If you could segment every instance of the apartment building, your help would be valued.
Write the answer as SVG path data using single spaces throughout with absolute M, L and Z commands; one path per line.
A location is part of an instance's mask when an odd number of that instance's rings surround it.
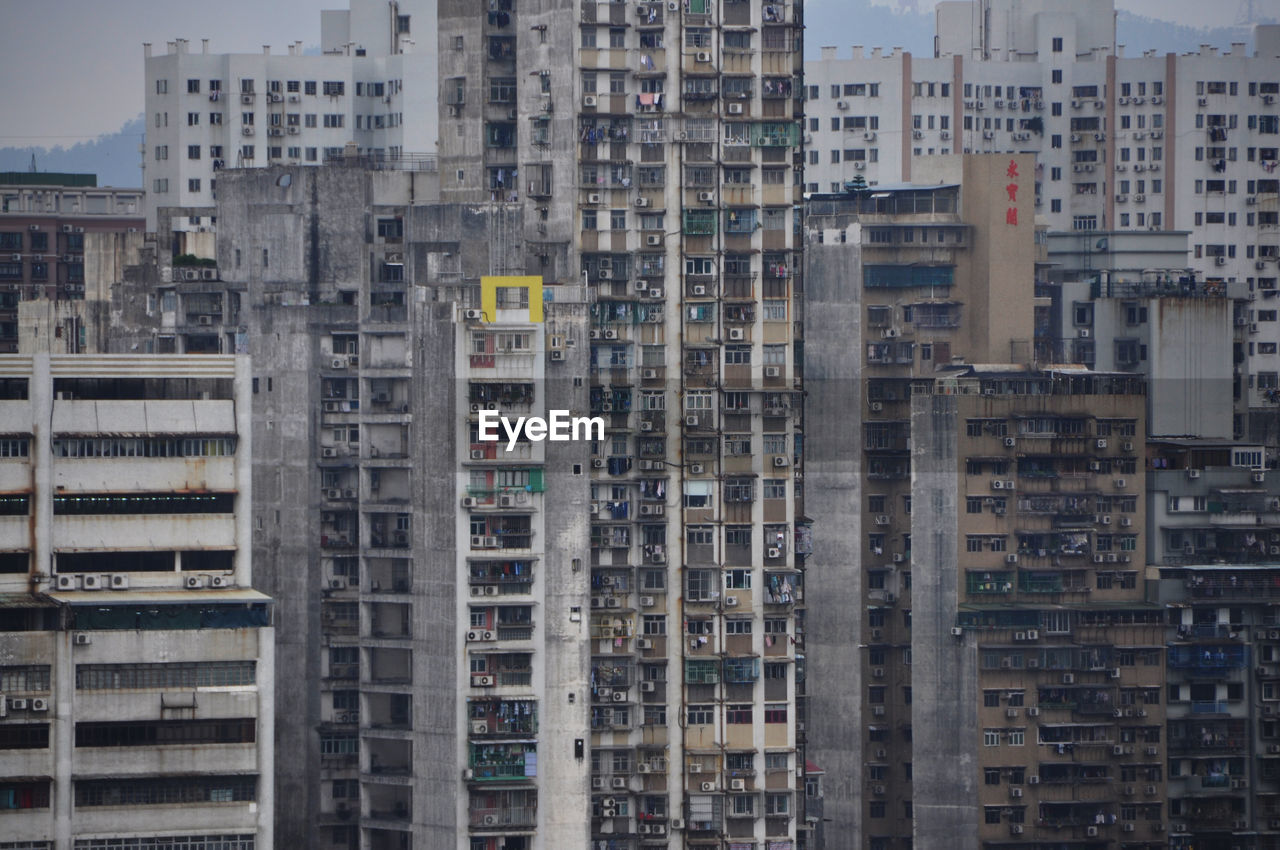
M 938 159 L 922 183 L 883 186 L 864 193 L 812 196 L 807 203 L 806 285 L 808 429 L 825 436 L 808 444 L 807 513 L 824 532 L 815 538 L 814 568 L 808 580 L 810 596 L 831 603 L 810 608 L 808 672 L 809 680 L 847 683 L 845 687 L 811 692 L 810 755 L 826 772 L 824 812 L 838 823 L 857 824 L 858 830 L 826 833 L 827 847 L 859 847 L 859 831 L 878 846 L 903 846 L 912 836 L 912 574 L 915 569 L 911 396 L 913 383 L 956 361 L 1015 362 L 1030 358 L 1037 249 L 1030 191 L 1033 158 L 957 155 Z
M 306 167 L 227 170 L 219 204 L 219 263 L 187 281 L 185 268 L 158 283 L 139 274 L 112 344 L 184 352 L 234 345 L 248 350 L 254 362 L 257 491 L 255 545 L 261 561 L 280 566 L 259 573 L 288 623 L 276 655 L 289 687 L 281 688 L 276 740 L 292 757 L 277 764 L 277 787 L 294 803 L 276 818 L 279 843 L 320 848 L 583 847 L 588 840 L 590 637 L 595 625 L 588 592 L 590 443 L 535 441 L 523 432 L 513 446 L 481 438 L 483 415 L 545 416 L 550 409 L 587 413 L 589 340 L 587 294 L 575 278 L 564 284 L 523 273 L 522 210 L 511 204 L 441 204 L 434 173 L 361 160 Z
M 270 168 L 219 172 L 216 271 L 176 282 L 164 266 L 179 251 L 211 256 L 187 199 L 156 200 L 159 279 L 172 280 L 173 300 L 134 298 L 118 342 L 186 352 L 244 345 L 259 364 L 261 550 L 289 567 L 262 578 L 294 629 L 281 641 L 280 668 L 306 672 L 282 698 L 279 741 L 298 757 L 278 769 L 278 787 L 299 803 L 279 817 L 278 841 L 340 847 L 452 846 L 478 848 L 748 844 L 786 850 L 804 837 L 803 570 L 809 538 L 794 472 L 800 457 L 798 174 L 801 5 L 562 4 L 535 10 L 501 2 L 484 11 L 460 2 L 439 7 L 441 168 L 402 173 L 414 160 L 357 150 L 318 169 Z M 604 440 L 516 445 L 517 457 L 478 438 L 482 412 L 536 410 L 545 404 L 605 419 Z M 457 492 L 429 485 L 452 474 Z
M 274 628 L 271 599 L 251 588 L 250 532 L 249 369 L 246 358 L 39 355 L 0 357 L 3 429 L 4 518 L 0 532 L 0 659 L 0 821 L 6 846 L 29 848 L 217 847 L 250 850 L 273 847 Z
M 1051 232 L 1046 236 L 1047 260 L 1040 283 L 1050 302 L 1037 320 L 1037 358 L 1046 363 L 1074 362 L 1104 371 L 1138 372 L 1147 376 L 1148 429 L 1151 435 L 1193 435 L 1226 440 L 1245 431 L 1247 407 L 1247 315 L 1252 305 L 1245 281 L 1206 281 L 1203 276 L 1187 268 L 1186 232 L 1105 231 L 1101 232 Z M 1201 401 L 1195 405 L 1185 403 L 1189 395 Z
M 1147 474 L 1151 508 L 1147 521 L 1150 559 L 1158 570 L 1157 599 L 1169 608 L 1168 649 L 1168 794 L 1170 847 L 1280 847 L 1280 814 L 1276 801 L 1280 747 L 1276 728 L 1277 624 L 1273 605 L 1277 581 L 1276 562 L 1280 552 L 1280 492 L 1273 472 L 1264 468 L 1264 447 L 1210 439 L 1155 439 L 1148 445 Z
M 197 53 L 186 38 L 168 42 L 165 52 L 153 55 L 150 44 L 144 44 L 147 135 L 144 156 L 147 231 L 157 230 L 157 210 L 162 207 L 183 208 L 183 216 L 175 231 L 175 254 L 189 253 L 212 259 L 218 177 L 221 169 L 290 164 L 317 164 L 342 154 L 350 144 L 364 157 L 427 163 L 436 143 L 436 106 L 435 3 L 430 0 L 352 0 L 348 9 L 321 12 L 321 54 L 306 53 L 300 41 L 290 45 L 286 55 L 273 55 L 267 45 L 260 54 L 213 54 L 206 38 Z
M 806 188 L 809 193 L 839 191 L 858 174 L 873 187 L 918 179 L 915 172 L 934 155 L 963 152 L 1034 153 L 1036 214 L 1054 231 L 1187 230 L 1190 234 L 1187 267 L 1208 282 L 1239 281 L 1262 296 L 1277 289 L 1277 165 L 1280 161 L 1280 29 L 1272 25 L 1256 27 L 1252 54 L 1239 43 L 1226 53 L 1210 47 L 1179 56 L 1148 51 L 1126 57 L 1114 41 L 1114 4 L 1107 2 L 945 3 L 939 5 L 935 57 L 916 57 L 901 50 L 854 48 L 851 58 L 842 58 L 832 46 L 806 68 Z M 1280 334 L 1269 306 L 1248 307 L 1246 327 L 1259 326 L 1247 341 L 1271 351 Z M 1270 376 L 1243 391 L 1255 430 L 1265 434 Z M 1246 374 L 1275 371 L 1270 353 L 1250 356 Z
M 95 174 L 6 172 L 0 175 L 0 353 L 32 353 L 45 338 L 31 331 L 40 324 L 52 329 L 44 349 L 64 354 L 100 350 L 109 312 L 98 303 L 110 300 L 109 286 L 130 258 L 130 247 L 141 244 L 143 225 L 143 191 L 98 186 Z
M 501 199 L 521 205 L 525 269 L 549 280 L 582 281 L 589 291 L 588 411 L 606 419 L 606 437 L 592 445 L 590 570 L 590 835 L 595 847 L 795 846 L 802 836 L 803 749 L 800 658 L 804 655 L 803 571 L 809 538 L 795 473 L 800 454 L 800 270 L 795 214 L 801 188 L 799 146 L 802 3 L 549 3 L 534 7 L 501 0 L 486 13 L 456 0 L 440 4 L 441 198 L 467 204 Z M 488 850 L 503 846 L 496 836 L 471 845 Z
M 1142 377 L 1072 368 L 1041 371 L 998 365 L 958 366 L 912 388 L 912 502 L 930 509 L 913 515 L 912 683 L 931 696 L 912 703 L 913 742 L 930 760 L 913 785 L 914 847 L 990 847 L 1016 845 L 1165 847 L 1164 609 L 1144 599 L 1145 484 L 1139 468 L 1145 425 Z M 876 826 L 866 829 L 874 846 Z

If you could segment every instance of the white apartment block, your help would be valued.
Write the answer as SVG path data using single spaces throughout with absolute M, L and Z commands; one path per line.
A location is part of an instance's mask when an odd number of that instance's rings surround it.
M 217 172 L 224 168 L 292 164 L 319 164 L 353 146 L 361 156 L 376 160 L 413 158 L 425 165 L 437 145 L 435 0 L 404 0 L 388 3 L 352 0 L 350 9 L 322 12 L 322 54 L 304 55 L 301 41 L 289 46 L 287 55 L 273 55 L 267 45 L 261 54 L 211 54 L 207 38 L 195 53 L 185 38 L 169 41 L 165 54 L 153 55 L 149 44 L 144 45 L 147 132 L 144 156 L 147 227 L 154 232 L 158 207 L 184 208 L 185 232 L 214 233 Z M 211 237 L 184 237 L 178 251 L 212 256 Z
M 1249 407 L 1263 406 L 1276 387 L 1280 328 L 1271 298 L 1276 298 L 1280 231 L 1280 26 L 1257 26 L 1253 54 L 1237 43 L 1227 53 L 1209 47 L 1181 56 L 1147 51 L 1128 59 L 1114 42 L 1114 4 L 1108 0 L 1088 2 L 984 0 L 939 5 L 935 57 L 918 58 L 905 51 L 854 48 L 852 58 L 837 58 L 836 48 L 823 48 L 823 59 L 806 63 L 806 188 L 809 193 L 839 191 L 858 174 L 872 187 L 910 181 L 922 158 L 951 152 L 1035 153 L 1035 215 L 1053 231 L 1185 229 L 1191 233 L 1186 265 L 1211 282 L 1245 281 L 1258 303 L 1249 305 L 1248 382 Z
M 273 846 L 274 639 L 269 598 L 251 589 L 248 358 L 49 355 L 0 357 L 0 590 L 0 840 L 4 847 L 43 850 L 203 847 L 224 850 L 262 850 Z

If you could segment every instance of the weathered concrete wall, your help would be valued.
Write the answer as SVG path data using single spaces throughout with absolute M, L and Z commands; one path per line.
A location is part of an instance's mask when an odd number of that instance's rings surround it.
M 542 848 L 585 847 L 590 844 L 590 756 L 589 737 L 591 644 L 589 640 L 590 517 L 590 444 L 586 442 L 545 442 L 544 534 L 547 557 L 542 560 L 544 590 L 540 608 L 547 685 L 542 714 L 540 756 L 546 790 L 554 789 L 555 804 L 542 806 Z M 561 335 L 576 344 L 565 349 L 565 360 L 547 363 L 545 394 L 547 409 L 567 409 L 578 415 L 588 415 L 588 381 L 573 378 L 589 373 L 588 305 L 558 302 L 547 307 L 546 335 Z M 575 741 L 583 740 L 585 757 L 575 758 Z M 580 617 L 571 616 L 576 607 Z
M 864 614 L 860 510 L 862 462 L 861 442 L 862 398 L 861 257 L 855 247 L 860 239 L 860 226 L 851 225 L 848 244 L 807 244 L 805 259 L 805 368 L 806 477 L 806 512 L 814 521 L 813 552 L 807 560 L 806 597 L 808 601 L 806 647 L 808 694 L 807 757 L 826 772 L 824 780 L 824 817 L 831 819 L 825 835 L 827 849 L 861 848 L 860 832 L 864 778 L 861 715 L 863 709 L 862 648 L 858 646 Z
M 413 833 L 410 845 L 416 850 L 454 850 L 466 825 L 457 823 L 455 802 L 460 791 L 461 766 L 456 759 L 459 713 L 466 709 L 454 687 L 460 658 L 456 650 L 459 630 L 454 599 L 469 592 L 457 567 L 458 542 L 454 533 L 458 494 L 446 484 L 453 479 L 459 418 L 454 403 L 452 366 L 457 328 L 454 322 L 455 309 L 452 303 L 419 303 L 414 305 L 412 397 L 413 422 L 411 430 L 414 548 L 412 569 L 413 613 L 412 675 L 413 679 Z
M 314 463 L 315 411 L 319 403 L 319 382 L 313 379 L 320 357 L 310 329 L 319 309 L 256 306 L 251 313 L 250 352 L 259 392 L 253 397 L 254 492 L 254 539 L 255 587 L 276 599 L 276 668 L 281 678 L 276 694 L 275 740 L 282 757 L 276 761 L 276 794 L 283 802 L 276 821 L 276 844 L 282 847 L 307 845 L 319 811 L 319 754 L 320 690 L 306 685 L 322 676 L 320 605 L 322 580 L 318 545 L 318 527 L 307 497 L 318 492 L 320 475 Z
M 956 396 L 927 395 L 912 397 L 912 545 L 913 549 L 912 610 L 912 721 L 914 846 L 923 850 L 976 850 L 979 821 L 977 743 L 980 737 L 976 708 L 978 704 L 977 643 L 973 637 L 957 638 L 950 633 L 956 621 L 958 585 L 958 472 Z

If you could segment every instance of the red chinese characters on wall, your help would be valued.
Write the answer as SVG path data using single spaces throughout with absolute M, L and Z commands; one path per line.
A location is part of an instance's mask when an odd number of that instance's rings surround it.
M 1020 177 L 1017 162 L 1011 159 L 1006 169 L 1006 177 L 1011 181 L 1004 187 L 1007 196 L 1006 225 L 1017 226 L 1018 222 L 1017 194 L 1019 188 L 1016 180 Z

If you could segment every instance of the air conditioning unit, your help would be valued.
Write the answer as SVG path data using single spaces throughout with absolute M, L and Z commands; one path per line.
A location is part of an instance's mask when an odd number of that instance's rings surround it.
M 184 580 L 184 586 L 188 589 L 200 589 L 204 587 L 204 579 L 200 576 L 187 576 Z
M 231 587 L 233 582 L 232 577 L 228 576 L 212 576 L 210 579 L 210 587 L 219 589 L 223 589 Z
M 584 95 L 582 103 L 584 108 L 595 108 L 597 105 L 597 96 L 592 94 Z
M 102 577 L 97 575 L 84 575 L 82 585 L 85 590 L 100 590 L 103 586 Z
M 1018 561 L 1018 555 L 1012 553 L 1007 555 L 1006 554 L 1005 562 L 1008 564 L 1016 564 Z
M 700 785 L 702 792 L 712 792 L 716 790 L 716 785 L 714 781 L 710 782 L 702 782 Z
M 1027 708 L 1027 717 L 1035 717 L 1039 716 L 1040 712 L 1040 708 L 1035 706 Z
M 742 104 L 738 103 L 729 103 L 728 106 L 728 114 L 742 114 L 743 110 Z
M 707 63 L 711 62 L 711 53 L 707 51 L 699 51 L 695 53 L 695 61 L 699 63 Z
M 56 590 L 72 590 L 80 588 L 80 576 L 65 574 L 56 576 L 55 581 Z
M 1011 448 L 1015 447 L 1017 442 L 1015 437 L 1005 437 L 1003 443 L 1006 448 Z
M 951 627 L 951 635 L 954 637 L 963 637 L 964 631 L 962 627 L 958 626 Z

